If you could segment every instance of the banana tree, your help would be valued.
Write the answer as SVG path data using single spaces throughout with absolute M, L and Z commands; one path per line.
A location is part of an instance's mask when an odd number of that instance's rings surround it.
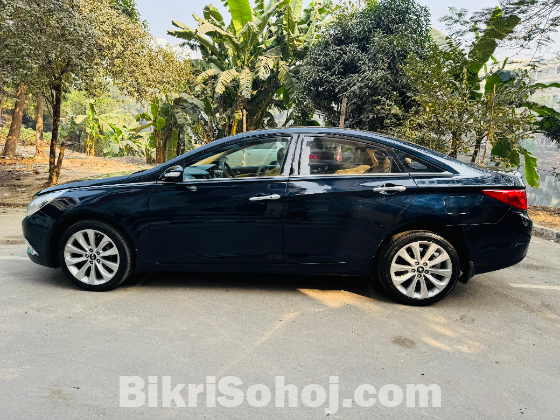
M 105 141 L 103 152 L 105 156 L 145 156 L 145 144 L 139 135 L 135 134 L 134 130 L 131 129 L 125 125 L 119 127 L 113 123 L 109 123 L 110 128 L 104 129 L 105 136 L 103 137 Z
M 87 136 L 86 143 L 86 155 L 93 156 L 95 155 L 95 144 L 96 140 L 100 138 L 101 134 L 101 127 L 98 115 L 96 113 L 94 105 L 91 102 L 88 107 L 87 114 L 77 115 L 79 116 L 74 117 L 74 122 L 77 124 L 84 122 Z
M 534 112 L 537 117 L 532 124 L 532 133 L 541 133 L 558 142 L 560 138 L 560 131 L 556 129 L 560 124 L 560 113 L 551 108 L 529 101 L 529 95 L 537 90 L 553 87 L 560 87 L 559 83 L 544 84 L 540 83 L 529 86 L 523 81 L 528 79 L 527 74 L 522 75 L 521 72 L 505 69 L 508 59 L 504 60 L 501 67 L 492 72 L 488 72 L 487 64 L 491 59 L 496 66 L 499 62 L 495 59 L 494 54 L 500 42 L 513 32 L 515 28 L 521 21 L 520 17 L 513 15 L 505 16 L 500 8 L 496 7 L 486 24 L 486 29 L 480 34 L 475 32 L 475 42 L 466 55 L 465 68 L 470 89 L 470 97 L 471 101 L 485 102 L 493 105 L 495 99 L 507 89 L 512 89 L 515 83 L 519 84 L 518 92 L 529 92 L 524 96 L 516 98 L 515 105 L 518 109 L 528 109 Z M 537 166 L 537 160 L 522 144 L 512 143 L 511 139 L 494 135 L 491 128 L 492 124 L 492 115 L 488 127 L 481 128 L 481 133 L 477 133 L 477 139 L 471 160 L 474 164 L 478 159 L 484 139 L 493 146 L 491 156 L 507 165 L 519 167 L 522 157 L 525 164 L 525 177 L 529 185 L 538 188 L 539 184 L 539 176 Z M 449 38 L 447 48 L 456 48 Z M 457 80 L 465 76 L 458 71 Z
M 227 117 L 224 133 L 228 135 L 238 130 L 238 125 L 243 120 L 243 127 L 250 130 L 262 127 L 264 122 L 272 117 L 269 107 L 274 104 L 280 89 L 284 87 L 286 98 L 294 89 L 293 68 L 303 56 L 305 49 L 318 35 L 318 27 L 325 19 L 330 9 L 322 4 L 321 0 L 311 3 L 305 11 L 302 6 L 302 0 L 271 0 L 266 4 L 261 0 L 257 0 L 253 9 L 248 0 L 227 0 L 232 20 L 227 27 L 223 17 L 214 6 L 208 5 L 203 10 L 203 17 L 193 14 L 199 26 L 195 29 L 173 19 L 172 24 L 179 29 L 168 31 L 169 34 L 182 39 L 192 48 L 199 50 L 208 68 L 199 75 L 198 80 L 199 84 L 212 84 L 214 96 L 217 100 L 220 114 Z
M 156 157 L 155 160 L 157 164 L 162 163 L 175 157 L 181 149 L 180 144 L 179 134 L 183 129 L 185 124 L 177 114 L 177 110 L 173 100 L 166 94 L 164 101 L 155 97 L 150 104 L 150 113 L 141 113 L 136 116 L 136 121 L 144 120 L 146 122 L 136 129 L 136 134 L 147 128 L 151 129 L 147 144 L 146 157 L 148 163 L 150 163 L 152 152 L 147 149 L 155 150 Z
M 166 146 L 161 130 L 163 129 L 166 123 L 166 119 L 164 115 L 166 110 L 158 98 L 154 98 L 150 104 L 150 113 L 145 112 L 137 115 L 135 118 L 137 122 L 144 119 L 145 123 L 137 128 L 135 133 L 138 134 L 142 130 L 149 128 L 151 129 L 151 133 L 148 139 L 146 154 L 147 163 L 151 163 L 152 158 L 152 154 L 149 149 L 155 149 L 156 152 L 155 161 L 158 164 L 164 163 Z

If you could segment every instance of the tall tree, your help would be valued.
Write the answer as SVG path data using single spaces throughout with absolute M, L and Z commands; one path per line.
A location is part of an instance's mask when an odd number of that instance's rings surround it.
M 134 2 L 129 0 L 100 0 L 93 2 L 82 0 L 0 0 L 0 4 L 5 7 L 0 18 L 0 36 L 4 33 L 9 35 L 6 47 L 0 53 L 0 73 L 9 74 L 11 69 L 18 81 L 22 81 L 36 92 L 42 93 L 52 109 L 53 124 L 50 148 L 48 186 L 57 183 L 64 157 L 65 141 L 59 142 L 60 114 L 64 91 L 72 87 L 80 88 L 95 96 L 106 90 L 112 82 L 122 86 L 124 91 L 139 97 L 158 91 L 159 87 L 154 85 L 162 79 L 155 76 L 158 70 L 165 76 L 169 74 L 164 65 L 159 70 L 156 66 L 169 63 L 156 60 L 152 64 L 148 61 L 153 58 L 167 57 L 167 52 L 160 54 L 144 24 L 133 16 Z M 173 62 L 171 68 L 175 69 L 183 64 Z M 184 75 L 180 71 L 175 79 Z
M 412 0 L 380 0 L 366 2 L 364 7 L 357 7 L 349 3 L 334 16 L 334 21 L 322 35 L 321 39 L 313 46 L 305 60 L 300 79 L 305 94 L 309 96 L 311 102 L 326 118 L 328 124 L 337 126 L 340 115 L 340 107 L 343 98 L 347 97 L 346 126 L 366 130 L 377 131 L 383 128 L 387 116 L 382 105 L 396 95 L 405 108 L 409 109 L 413 106 L 411 88 L 402 68 L 410 54 L 422 55 L 429 37 L 429 29 L 430 17 L 427 8 Z
M 26 97 L 27 88 L 21 81 L 18 86 L 17 99 L 15 105 L 14 112 L 8 135 L 4 146 L 3 155 L 12 158 L 15 156 L 16 149 L 22 125 L 22 121 L 23 113 Z

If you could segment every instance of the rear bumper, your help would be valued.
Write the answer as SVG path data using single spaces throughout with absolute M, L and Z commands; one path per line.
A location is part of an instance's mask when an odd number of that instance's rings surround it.
M 24 237 L 28 245 L 27 254 L 30 259 L 37 264 L 52 268 L 56 268 L 52 261 L 51 246 L 52 235 L 53 231 L 54 219 L 39 211 L 30 216 L 26 217 L 22 222 L 22 226 Z
M 481 225 L 465 227 L 465 231 L 471 243 L 471 259 L 475 268 L 475 274 L 479 274 L 502 269 L 512 266 L 523 260 L 527 253 L 529 247 L 532 234 L 532 222 L 525 211 L 510 209 L 506 214 L 498 223 L 490 225 Z

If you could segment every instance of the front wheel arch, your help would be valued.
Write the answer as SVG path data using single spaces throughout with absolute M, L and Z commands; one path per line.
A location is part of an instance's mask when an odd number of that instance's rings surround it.
M 129 234 L 110 218 L 100 214 L 94 213 L 79 213 L 71 216 L 64 220 L 56 229 L 51 239 L 50 248 L 50 254 L 53 267 L 56 268 L 60 267 L 60 261 L 58 261 L 58 249 L 60 241 L 63 235 L 70 227 L 79 222 L 90 220 L 105 223 L 109 225 L 123 236 L 132 250 L 133 266 L 135 268 L 138 260 L 136 248 Z

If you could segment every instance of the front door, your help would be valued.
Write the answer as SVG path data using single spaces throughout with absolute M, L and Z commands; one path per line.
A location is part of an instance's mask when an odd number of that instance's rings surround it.
M 158 182 L 150 197 L 150 228 L 154 254 L 157 262 L 165 264 L 190 263 L 278 263 L 283 261 L 283 222 L 284 200 L 288 177 L 284 175 L 284 161 L 290 138 L 277 136 L 242 141 L 238 143 L 225 145 L 204 153 L 185 162 L 182 182 Z
M 375 240 L 403 211 L 415 195 L 417 186 L 408 173 L 403 173 L 386 147 L 366 140 L 325 135 L 301 136 L 298 145 L 300 160 L 295 166 L 296 175 L 290 177 L 286 194 L 285 225 L 285 262 L 290 263 L 330 263 L 347 262 L 357 259 L 372 245 Z

